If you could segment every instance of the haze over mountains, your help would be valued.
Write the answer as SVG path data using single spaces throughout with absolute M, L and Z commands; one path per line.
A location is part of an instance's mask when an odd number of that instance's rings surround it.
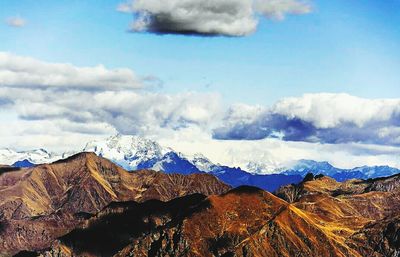
M 116 135 L 102 141 L 95 141 L 87 143 L 85 147 L 82 151 L 87 152 L 93 152 L 112 161 L 125 169 L 129 170 L 150 169 L 167 173 L 191 174 L 198 173 L 209 173 L 217 177 L 226 183 L 234 187 L 244 185 L 256 186 L 268 191 L 273 191 L 284 185 L 300 182 L 308 173 L 327 175 L 334 178 L 338 181 L 343 181 L 354 178 L 361 179 L 365 179 L 389 176 L 400 173 L 400 170 L 387 166 L 367 166 L 350 169 L 343 169 L 337 168 L 326 162 L 320 162 L 309 160 L 300 160 L 290 167 L 272 171 L 260 169 L 260 166 L 250 170 L 246 170 L 241 167 L 231 167 L 221 164 L 216 164 L 211 161 L 201 153 L 190 156 L 183 153 L 177 152 L 170 148 L 164 147 L 154 141 L 136 136 L 128 136 Z M 73 151 L 61 154 L 52 154 L 43 149 L 23 152 L 16 152 L 9 149 L 0 150 L 0 163 L 10 165 L 17 167 L 30 167 L 35 164 L 48 163 L 73 155 Z

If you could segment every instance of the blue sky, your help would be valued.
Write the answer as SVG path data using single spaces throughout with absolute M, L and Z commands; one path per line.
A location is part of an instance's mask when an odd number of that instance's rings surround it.
M 263 19 L 255 34 L 240 38 L 185 36 L 173 35 L 159 36 L 151 34 L 125 32 L 132 19 L 131 15 L 117 12 L 116 7 L 121 1 L 24 1 L 5 0 L 1 2 L 0 19 L 4 20 L 11 16 L 22 16 L 28 23 L 24 28 L 16 29 L 8 26 L 4 23 L 0 24 L 1 35 L 0 50 L 33 57 L 50 62 L 67 62 L 79 66 L 103 64 L 110 68 L 119 67 L 130 67 L 140 75 L 154 75 L 164 80 L 164 86 L 161 90 L 167 92 L 198 91 L 212 91 L 219 92 L 227 102 L 242 102 L 254 104 L 271 104 L 283 97 L 300 95 L 304 93 L 325 92 L 346 92 L 353 95 L 369 98 L 384 98 L 400 96 L 400 71 L 400 27 L 400 1 L 395 0 L 381 1 L 357 1 L 341 0 L 312 2 L 314 8 L 312 14 L 297 16 L 289 16 L 283 21 L 272 21 Z
M 359 165 L 389 165 L 400 167 L 400 0 L 330 0 L 283 0 L 270 1 L 266 0 L 224 0 L 206 1 L 186 0 L 187 5 L 182 6 L 180 0 L 125 0 L 131 3 L 123 7 L 129 12 L 137 8 L 136 15 L 116 11 L 122 0 L 97 1 L 1 0 L 0 8 L 0 148 L 7 147 L 23 150 L 41 147 L 56 151 L 82 149 L 87 141 L 106 137 L 117 133 L 139 135 L 154 139 L 183 152 L 201 152 L 216 162 L 237 166 L 249 161 L 258 162 L 262 166 L 275 168 L 286 162 L 301 159 L 328 161 L 341 167 L 353 167 Z M 162 86 L 148 89 L 144 80 L 147 75 L 161 79 Z M 222 34 L 243 36 L 204 36 L 182 35 L 182 30 L 204 35 Z M 159 34 L 165 24 L 172 24 L 167 30 L 178 34 Z M 140 15 L 145 13 L 150 19 L 141 24 Z M 252 33 L 253 28 L 253 21 L 259 21 L 256 32 Z M 164 12 L 168 13 L 167 23 L 162 24 Z M 180 18 L 175 9 L 182 11 L 187 15 Z M 127 32 L 131 28 L 148 32 Z M 168 3 L 174 3 L 174 8 L 168 10 Z M 223 16 L 216 11 L 222 9 Z M 250 14 L 245 10 L 250 6 Z

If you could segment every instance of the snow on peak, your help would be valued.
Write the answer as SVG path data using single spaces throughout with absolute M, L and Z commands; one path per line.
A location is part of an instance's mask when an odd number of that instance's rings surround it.
M 117 163 L 123 167 L 129 169 L 134 169 L 139 168 L 140 164 L 144 162 L 149 161 L 155 159 L 160 159 L 167 150 L 162 148 L 157 142 L 138 136 L 131 136 L 123 135 L 117 134 L 119 135 L 112 136 L 105 140 L 93 141 L 87 144 L 83 150 L 83 151 L 88 152 L 93 152 L 100 156 L 102 156 L 113 161 Z
M 208 172 L 212 171 L 215 166 L 215 164 L 213 163 L 206 157 L 202 154 L 200 153 L 196 153 L 190 160 L 192 164 L 196 166 L 199 170 L 204 172 Z
M 88 143 L 84 149 L 85 152 L 93 152 L 100 156 L 107 158 L 118 164 L 128 170 L 144 169 L 163 170 L 173 169 L 172 165 L 179 169 L 187 169 L 193 171 L 198 170 L 208 172 L 215 166 L 211 161 L 201 154 L 197 154 L 191 158 L 170 148 L 160 146 L 157 142 L 138 136 L 114 135 L 103 141 L 95 141 Z
M 0 164 L 11 165 L 19 161 L 23 161 L 24 160 L 28 161 L 33 164 L 37 164 L 48 163 L 58 160 L 60 156 L 50 153 L 43 149 L 38 149 L 27 151 L 15 151 L 7 148 L 5 149 L 0 149 Z

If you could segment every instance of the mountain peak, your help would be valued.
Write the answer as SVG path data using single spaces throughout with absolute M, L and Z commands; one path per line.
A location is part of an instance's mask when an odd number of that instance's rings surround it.
M 54 162 L 55 164 L 60 163 L 66 163 L 71 162 L 76 160 L 80 160 L 85 159 L 83 160 L 88 160 L 105 159 L 96 155 L 95 153 L 91 152 L 79 152 L 81 153 L 74 154 L 66 158 L 58 160 L 55 162 Z
M 103 156 L 115 162 L 126 169 L 136 169 L 143 168 L 142 162 L 150 162 L 154 163 L 156 159 L 160 159 L 165 151 L 157 142 L 138 136 L 131 136 L 118 134 L 103 140 L 93 141 L 87 144 L 83 150 L 86 152 L 93 152 L 100 156 Z

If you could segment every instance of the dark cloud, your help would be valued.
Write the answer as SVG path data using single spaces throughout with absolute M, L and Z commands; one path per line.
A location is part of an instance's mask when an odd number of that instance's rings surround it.
M 263 117 L 254 121 L 255 122 L 247 123 L 240 122 L 230 127 L 226 127 L 218 128 L 213 131 L 213 136 L 215 139 L 246 140 L 257 140 L 269 137 L 280 137 L 277 132 L 281 132 L 283 140 L 292 141 L 304 141 L 309 139 L 315 132 L 315 128 L 310 123 L 297 119 L 289 119 L 283 115 L 271 114 L 261 116 Z
M 270 19 L 282 20 L 288 14 L 303 14 L 311 11 L 310 5 L 307 1 L 293 0 L 215 0 L 211 1 L 207 0 L 203 1 L 193 0 L 132 0 L 118 6 L 117 11 L 134 14 L 134 22 L 132 23 L 131 30 L 137 32 L 143 31 L 158 34 L 179 34 L 192 35 L 215 36 L 221 35 L 228 36 L 244 36 L 253 33 L 256 29 L 260 15 Z

